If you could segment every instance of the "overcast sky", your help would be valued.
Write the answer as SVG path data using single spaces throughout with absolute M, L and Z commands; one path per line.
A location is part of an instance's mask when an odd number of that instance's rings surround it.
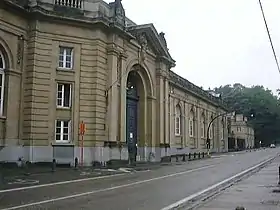
M 148 0 L 122 0 L 126 12 L 126 16 L 138 24 L 153 23 L 159 32 L 165 32 L 168 46 L 172 57 L 176 60 L 176 66 L 173 70 L 190 81 L 203 88 L 214 87 L 227 84 L 241 83 L 247 86 L 256 85 L 262 85 L 270 89 L 275 90 L 280 87 L 280 75 L 277 69 L 269 42 L 258 1 L 259 0 Z M 280 0 L 262 0 L 264 10 L 271 33 L 277 56 L 280 56 Z

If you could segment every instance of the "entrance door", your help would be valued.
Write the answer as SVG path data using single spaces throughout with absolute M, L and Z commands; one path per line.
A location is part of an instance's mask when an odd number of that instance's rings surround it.
M 127 97 L 126 115 L 127 117 L 126 121 L 127 121 L 126 125 L 127 135 L 127 141 L 129 152 L 132 153 L 136 152 L 137 136 L 137 108 L 138 100 Z
M 137 89 L 137 78 L 135 74 L 136 73 L 130 72 L 128 77 L 126 95 L 126 100 L 127 98 L 126 105 L 126 132 L 127 136 L 126 140 L 128 148 L 129 158 L 129 159 L 132 163 L 136 161 L 137 151 L 137 143 L 138 113 L 138 103 L 139 99 Z

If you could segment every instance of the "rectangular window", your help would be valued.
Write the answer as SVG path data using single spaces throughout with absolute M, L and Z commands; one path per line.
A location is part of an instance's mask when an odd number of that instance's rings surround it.
M 65 142 L 70 142 L 71 125 L 70 120 L 57 120 L 56 123 L 56 142 L 62 142 L 67 143 Z
M 176 116 L 175 119 L 175 135 L 180 135 L 180 126 L 181 128 L 180 121 L 180 116 Z
M 59 68 L 70 69 L 74 68 L 73 67 L 73 48 L 65 47 L 60 47 L 59 56 Z
M 193 133 L 194 128 L 193 125 L 193 121 L 191 118 L 189 121 L 189 136 L 192 137 L 194 136 L 194 131 Z
M 4 102 L 3 104 L 4 98 L 4 74 L 0 72 L 0 116 L 4 115 L 3 114 L 3 106 Z
M 71 84 L 66 84 L 58 83 L 57 86 L 57 107 L 70 108 L 71 106 Z

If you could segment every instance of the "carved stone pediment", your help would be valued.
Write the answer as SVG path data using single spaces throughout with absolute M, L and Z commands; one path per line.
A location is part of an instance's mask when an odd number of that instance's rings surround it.
M 167 45 L 165 40 L 163 34 L 158 34 L 153 24 L 147 24 L 145 25 L 141 25 L 131 26 L 127 28 L 128 32 L 129 32 L 134 36 L 135 36 L 141 47 L 142 52 L 144 52 L 148 50 L 152 51 L 157 57 L 158 60 L 161 60 L 166 62 L 169 63 L 170 67 L 174 67 L 175 65 L 175 60 L 173 60 L 167 48 Z

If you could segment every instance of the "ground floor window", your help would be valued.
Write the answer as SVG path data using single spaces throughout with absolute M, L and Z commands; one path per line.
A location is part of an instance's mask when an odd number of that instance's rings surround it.
M 71 125 L 71 121 L 69 120 L 56 120 L 56 142 L 64 142 L 62 143 L 70 142 Z

